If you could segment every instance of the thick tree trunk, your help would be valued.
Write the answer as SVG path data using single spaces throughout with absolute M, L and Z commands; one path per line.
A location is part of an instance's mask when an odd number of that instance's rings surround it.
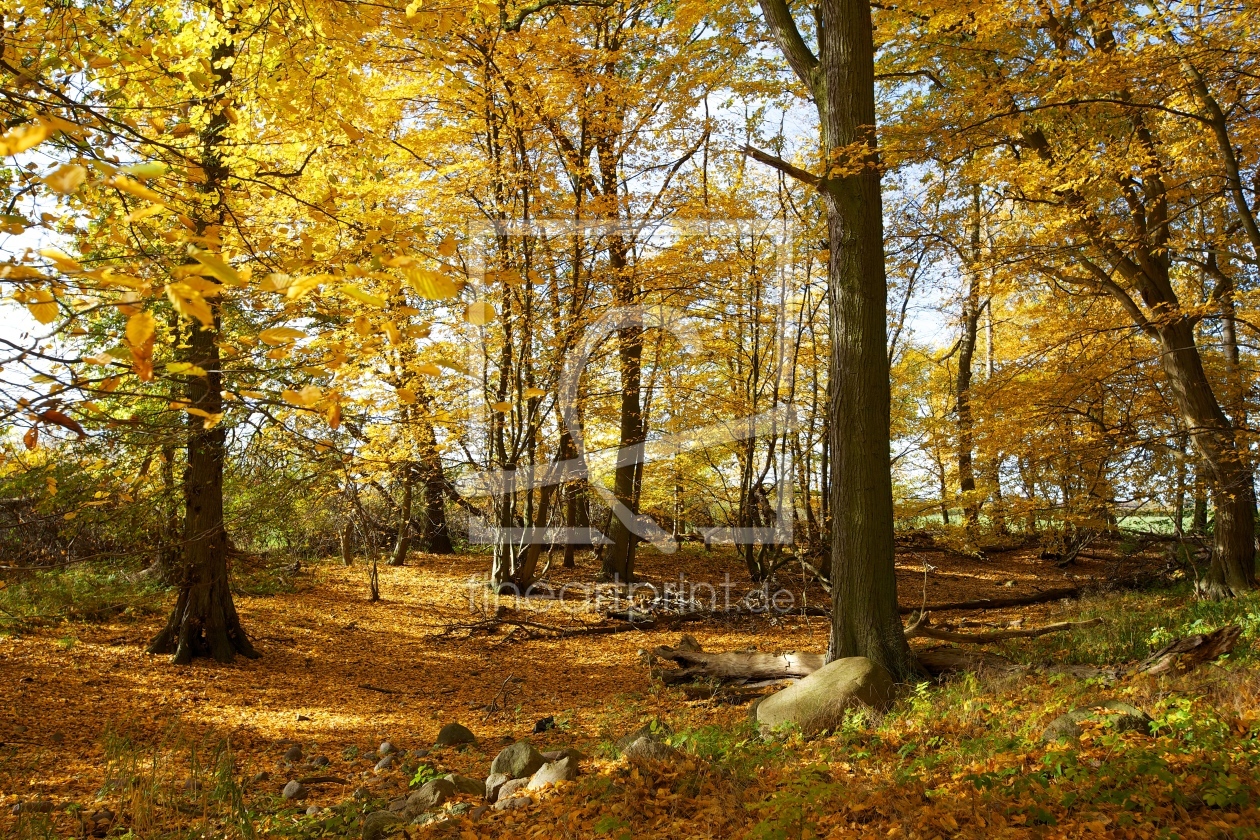
M 188 415 L 187 459 L 184 475 L 184 521 L 181 569 L 177 602 L 165 627 L 149 644 L 149 653 L 172 653 L 174 663 L 184 664 L 197 656 L 208 655 L 222 662 L 231 661 L 237 653 L 253 658 L 258 656 L 240 623 L 228 583 L 228 540 L 223 517 L 223 476 L 226 453 L 226 432 L 221 425 L 206 430 L 202 416 Z M 200 409 L 205 416 L 220 416 L 223 411 L 221 363 L 218 344 L 220 328 L 221 296 L 206 294 L 213 320 L 208 327 L 192 320 L 183 359 L 207 371 L 205 376 L 187 376 L 187 395 L 191 406 Z M 232 41 L 224 41 L 210 50 L 217 92 L 205 103 L 211 112 L 210 122 L 201 135 L 202 167 L 207 177 L 201 191 L 219 202 L 214 211 L 217 224 L 221 224 L 225 214 L 221 196 L 229 174 L 219 149 L 228 123 L 224 110 L 227 104 L 226 88 L 231 81 Z M 200 219 L 195 233 L 203 237 L 212 225 Z

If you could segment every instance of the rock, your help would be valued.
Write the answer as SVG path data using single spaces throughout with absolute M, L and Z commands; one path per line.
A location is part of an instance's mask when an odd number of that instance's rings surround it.
M 540 768 L 545 762 L 541 754 L 527 741 L 520 741 L 502 750 L 493 761 L 490 770 L 491 774 L 503 773 L 514 779 L 530 776 Z
M 252 782 L 255 784 L 262 782 L 269 781 L 271 778 L 271 774 L 266 771 L 262 771 L 252 776 Z
M 532 731 L 536 734 L 540 734 L 554 728 L 555 723 L 554 716 L 550 716 L 537 720 Z
M 317 769 L 327 767 L 331 764 L 330 759 L 326 756 L 321 755 L 310 760 L 311 767 Z
M 483 804 L 472 809 L 469 813 L 469 818 L 474 820 L 478 819 L 490 810 L 490 806 Z
M 287 800 L 299 800 L 305 798 L 308 793 L 307 788 L 297 780 L 291 780 L 285 786 L 282 791 L 283 798 Z
M 533 805 L 533 799 L 528 796 L 521 796 L 500 800 L 493 806 L 495 810 L 503 811 L 520 809 Z
M 459 802 L 450 807 L 449 814 L 457 816 L 466 813 L 472 809 L 472 804 L 467 802 Z
M 891 702 L 895 689 L 892 679 L 885 669 L 864 657 L 848 657 L 831 662 L 798 682 L 762 700 L 756 710 L 756 719 L 763 731 L 770 731 L 786 725 L 795 725 L 807 736 L 839 728 L 848 709 L 864 706 L 882 710 Z
M 185 792 L 192 794 L 200 792 L 202 785 L 200 781 L 194 778 L 190 777 L 185 780 L 184 787 Z
M 546 751 L 541 753 L 545 760 L 549 762 L 554 762 L 566 757 L 570 758 L 576 763 L 581 762 L 585 757 L 581 752 L 573 748 L 564 748 L 558 750 Z
M 411 820 L 411 825 L 422 826 L 433 822 L 437 819 L 437 815 L 430 813 L 422 813 Z
M 657 738 L 645 735 L 626 746 L 622 754 L 631 764 L 640 764 L 650 762 L 667 762 L 673 760 L 678 754 L 676 750 Z
M 394 755 L 390 754 L 383 757 L 375 765 L 374 770 L 378 772 L 384 772 L 393 769 L 396 760 Z
M 416 791 L 408 796 L 403 813 L 409 820 L 420 814 L 441 806 L 456 790 L 454 784 L 445 778 L 440 778 L 428 781 Z
M 1041 736 L 1041 740 L 1048 742 L 1077 740 L 1084 731 L 1080 723 L 1090 720 L 1103 722 L 1106 727 L 1119 732 L 1137 732 L 1149 735 L 1152 718 L 1139 708 L 1123 702 L 1112 700 L 1093 706 L 1079 708 L 1059 716 L 1046 727 Z
M 311 717 L 307 715 L 300 713 L 296 713 L 296 720 L 299 722 L 307 722 L 311 721 Z
M 443 778 L 450 781 L 454 787 L 455 792 L 463 794 L 474 795 L 484 795 L 485 791 L 485 785 L 480 780 L 456 774 L 449 774 Z
M 396 814 L 385 811 L 378 811 L 367 815 L 364 819 L 362 826 L 362 840 L 380 840 L 384 837 L 391 826 L 404 823 L 404 819 Z
M 391 755 L 397 751 L 393 744 L 387 741 L 381 743 L 378 749 L 378 755 L 383 756 Z
M 504 784 L 511 780 L 507 774 L 503 773 L 494 773 L 487 778 L 484 785 L 484 798 L 490 802 L 496 801 L 500 790 Z
M 309 805 L 306 811 L 306 815 L 311 816 L 316 815 L 322 811 L 321 807 L 317 805 Z
M 360 786 L 355 789 L 352 795 L 354 800 L 366 800 L 371 797 L 371 793 L 370 789 L 364 786 Z
M 529 785 L 529 778 L 520 778 L 508 781 L 501 787 L 496 798 L 496 802 L 502 800 L 511 798 L 519 791 L 523 790 Z
M 563 781 L 572 781 L 578 775 L 578 762 L 566 756 L 557 761 L 550 762 L 542 766 L 530 779 L 528 785 L 528 790 L 536 790 L 549 785 L 554 785 Z
M 284 759 L 291 762 L 297 762 L 302 760 L 303 756 L 303 749 L 298 745 L 292 745 L 284 754 Z
M 385 809 L 392 813 L 402 812 L 406 808 L 407 802 L 407 797 L 403 796 L 390 801 Z
M 418 748 L 411 751 L 411 755 L 418 758 L 422 758 L 428 756 L 430 752 L 428 748 Z
M 443 747 L 476 742 L 475 736 L 468 728 L 457 722 L 452 722 L 442 727 L 435 740 L 435 747 Z
M 660 740 L 673 735 L 674 733 L 671 727 L 663 722 L 655 721 L 646 724 L 617 740 L 616 745 L 618 751 L 624 753 L 629 746 L 640 738 L 645 736 Z

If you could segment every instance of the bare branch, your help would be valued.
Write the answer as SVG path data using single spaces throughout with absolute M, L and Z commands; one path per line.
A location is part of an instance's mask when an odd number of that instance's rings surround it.
M 768 153 L 747 145 L 740 149 L 741 153 L 759 162 L 772 167 L 793 178 L 815 188 L 820 188 L 823 182 L 823 178 L 798 167 Z

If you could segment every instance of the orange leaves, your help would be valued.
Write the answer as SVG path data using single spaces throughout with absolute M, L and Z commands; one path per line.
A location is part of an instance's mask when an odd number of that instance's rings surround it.
M 132 357 L 134 370 L 139 379 L 143 382 L 151 381 L 153 377 L 153 368 L 152 357 L 156 322 L 152 314 L 145 310 L 130 316 L 126 326 L 126 343 Z

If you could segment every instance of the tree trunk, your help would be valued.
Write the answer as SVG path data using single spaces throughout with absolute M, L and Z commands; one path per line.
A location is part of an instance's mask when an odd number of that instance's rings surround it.
M 960 492 L 966 527 L 970 529 L 977 525 L 979 514 L 973 456 L 974 423 L 971 403 L 972 367 L 977 344 L 980 310 L 978 264 L 980 248 L 980 219 L 981 203 L 980 188 L 977 184 L 973 187 L 972 218 L 969 223 L 972 265 L 968 269 L 968 288 L 962 311 L 962 332 L 959 345 L 959 360 L 955 396 L 958 443 L 957 459 Z
M 259 656 L 241 626 L 228 583 L 228 540 L 223 517 L 223 475 L 226 452 L 226 432 L 221 424 L 206 430 L 202 416 L 189 415 L 186 467 L 183 478 L 185 514 L 184 518 L 182 564 L 177 602 L 165 626 L 149 644 L 149 653 L 171 653 L 176 664 L 186 664 L 195 656 L 208 655 L 221 662 L 231 661 L 237 653 L 253 658 Z M 232 78 L 231 61 L 235 52 L 231 39 L 212 47 L 211 60 L 216 82 L 215 93 L 204 103 L 212 114 L 201 136 L 203 170 L 206 178 L 201 191 L 218 202 L 213 211 L 216 224 L 199 219 L 195 227 L 198 237 L 222 223 L 227 211 L 222 202 L 229 172 L 219 150 L 228 121 L 224 109 L 228 105 L 226 89 Z M 223 414 L 222 377 L 218 340 L 221 323 L 221 295 L 205 295 L 212 314 L 210 326 L 192 320 L 183 359 L 205 370 L 207 375 L 186 377 L 189 403 L 209 416 Z
M 404 565 L 411 541 L 411 528 L 410 524 L 414 493 L 413 489 L 414 483 L 412 464 L 408 463 L 403 466 L 403 485 L 402 499 L 399 506 L 395 544 L 389 562 L 390 567 L 400 567 Z
M 828 285 L 831 343 L 828 407 L 831 461 L 832 624 L 827 659 L 862 655 L 881 665 L 898 681 L 912 679 L 920 671 L 906 641 L 899 618 L 894 563 L 894 523 L 890 455 L 890 370 L 887 349 L 887 290 L 884 261 L 879 162 L 875 144 L 874 51 L 870 6 L 860 0 L 822 0 L 817 7 L 819 57 L 813 55 L 797 28 L 786 0 L 760 0 L 765 17 L 791 66 L 812 91 L 822 125 L 824 161 L 841 166 L 841 175 L 820 180 L 826 208 L 830 247 Z M 860 155 L 852 149 L 866 146 Z
M 353 563 L 353 523 L 348 520 L 342 531 L 340 540 L 343 565 L 349 568 Z
M 1232 597 L 1255 588 L 1255 498 L 1252 473 L 1238 449 L 1232 428 L 1213 392 L 1204 370 L 1189 320 L 1178 319 L 1157 327 L 1161 348 L 1161 360 L 1175 404 L 1179 407 L 1183 427 L 1187 429 L 1196 450 L 1211 476 L 1216 513 L 1211 567 L 1201 583 L 1202 594 L 1211 598 Z

